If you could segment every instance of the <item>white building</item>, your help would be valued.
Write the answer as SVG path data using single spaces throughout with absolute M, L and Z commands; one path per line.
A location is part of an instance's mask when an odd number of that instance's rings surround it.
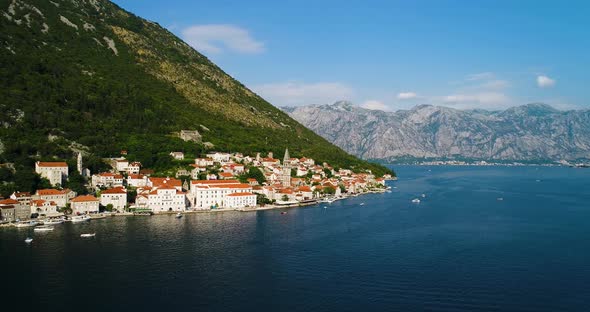
M 133 162 L 129 164 L 126 170 L 125 170 L 127 174 L 131 175 L 132 174 L 139 174 L 141 169 L 141 163 L 139 162 Z
M 71 200 L 71 207 L 73 214 L 78 214 L 99 213 L 99 199 L 91 195 L 82 195 L 84 196 L 79 196 Z
M 170 155 L 172 157 L 176 160 L 184 160 L 184 153 L 182 152 L 171 152 Z
M 196 181 L 192 181 L 190 190 L 191 194 L 193 208 L 198 209 L 211 209 L 212 207 L 221 208 L 239 208 L 241 207 L 232 206 L 243 199 L 228 199 L 228 195 L 236 193 L 252 193 L 252 185 L 240 183 L 238 180 L 198 180 Z M 254 201 L 252 206 L 254 206 L 256 202 L 256 198 L 254 194 Z
M 129 186 L 138 188 L 139 187 L 144 187 L 148 185 L 148 177 L 144 175 L 138 174 L 129 174 L 127 178 L 127 185 Z
M 125 172 L 128 174 L 139 174 L 141 167 L 141 163 L 139 162 L 132 162 L 130 163 L 127 159 L 121 158 L 117 158 L 119 159 L 113 159 L 112 167 L 118 172 Z
M 41 189 L 36 192 L 33 196 L 31 196 L 32 200 L 40 200 L 51 201 L 55 202 L 58 207 L 65 207 L 76 195 L 76 193 L 68 189 L 61 190 L 51 189 Z
M 36 173 L 49 180 L 50 183 L 54 186 L 59 185 L 63 185 L 66 180 L 68 176 L 68 165 L 64 162 L 35 162 L 35 169 Z
M 121 187 L 117 188 L 114 188 L 102 191 L 100 195 L 100 205 L 105 206 L 111 204 L 115 210 L 123 211 L 127 203 L 127 193 L 125 189 Z
M 228 194 L 225 199 L 225 203 L 227 207 L 236 208 L 256 207 L 256 200 L 257 196 L 255 194 L 248 192 L 239 192 L 237 193 Z
M 57 204 L 53 201 L 39 200 L 32 200 L 30 207 L 31 209 L 31 214 L 36 213 L 40 215 L 51 216 L 59 215 Z
M 91 185 L 94 187 L 114 187 L 123 186 L 123 182 L 124 178 L 121 174 L 112 173 L 108 172 L 103 172 L 105 173 L 101 173 L 93 175 L 92 174 Z
M 115 164 L 114 169 L 118 172 L 125 172 L 127 169 L 129 165 L 129 161 L 125 159 L 117 159 L 116 161 L 115 159 Z
M 16 200 L 21 204 L 23 205 L 30 206 L 32 198 L 30 193 L 28 192 L 13 192 L 15 193 L 11 194 L 10 198 Z
M 206 167 L 209 166 L 213 166 L 214 164 L 214 160 L 211 158 L 196 158 L 195 160 L 195 164 L 198 166 Z
M 151 191 L 147 196 L 147 208 L 151 209 L 154 213 L 173 211 L 184 211 L 186 208 L 186 194 L 183 192 L 178 190 L 174 187 L 170 186 L 166 186 L 164 187 L 156 188 Z
M 206 157 L 209 158 L 213 159 L 214 162 L 225 163 L 229 162 L 231 157 L 231 154 L 227 153 L 215 152 L 214 153 L 210 153 L 206 154 Z

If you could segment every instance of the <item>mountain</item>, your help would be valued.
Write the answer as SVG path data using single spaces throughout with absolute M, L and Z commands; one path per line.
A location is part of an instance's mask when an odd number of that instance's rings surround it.
M 546 104 L 536 103 L 510 108 L 503 111 L 464 110 L 428 105 L 417 106 L 412 109 L 393 112 L 363 109 L 348 102 L 338 102 L 332 105 L 316 105 L 284 108 L 292 117 L 343 149 L 362 158 L 389 161 L 418 158 L 488 160 L 509 161 L 541 161 L 590 159 L 590 110 L 560 111 Z
M 196 156 L 208 150 L 216 150 L 249 153 L 274 151 L 277 156 L 288 147 L 294 156 L 305 156 L 340 167 L 368 168 L 379 174 L 390 172 L 388 168 L 366 162 L 348 154 L 306 128 L 254 93 L 177 37 L 156 23 L 140 18 L 108 1 L 93 0 L 0 0 L 0 146 L 0 163 L 12 163 L 23 173 L 31 168 L 35 160 L 64 159 L 73 161 L 73 151 L 83 151 L 84 161 L 95 172 L 104 166 L 99 157 L 118 156 L 121 150 L 127 150 L 129 160 L 137 160 L 163 174 L 176 165 L 168 155 L 171 151 L 183 151 L 189 156 Z M 184 129 L 200 131 L 203 140 L 200 144 L 182 141 L 174 134 Z

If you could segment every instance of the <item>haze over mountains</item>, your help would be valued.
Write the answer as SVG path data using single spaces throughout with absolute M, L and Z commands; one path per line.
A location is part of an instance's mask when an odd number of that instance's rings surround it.
M 383 161 L 395 161 L 418 158 L 545 162 L 550 161 L 586 159 L 590 158 L 590 110 L 560 111 L 546 104 L 536 103 L 511 108 L 501 111 L 471 110 L 458 110 L 452 108 L 428 105 L 420 105 L 408 110 L 400 110 L 393 112 L 363 109 L 348 102 L 341 101 L 330 105 L 315 105 L 282 108 L 292 117 L 325 138 L 347 151 L 364 159 L 375 159 Z

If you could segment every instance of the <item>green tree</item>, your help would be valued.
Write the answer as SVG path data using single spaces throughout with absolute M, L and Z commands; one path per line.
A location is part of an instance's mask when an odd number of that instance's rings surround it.
M 325 187 L 323 187 L 322 192 L 325 194 L 331 195 L 335 194 L 335 189 L 333 187 L 327 186 Z
M 137 190 L 133 188 L 131 188 L 127 190 L 127 203 L 135 203 L 135 202 L 137 195 Z
M 257 205 L 263 206 L 271 203 L 271 199 L 270 201 L 266 196 L 267 195 L 261 194 L 257 194 Z
M 247 172 L 246 172 L 238 177 L 239 179 L 242 183 L 246 183 L 248 178 L 252 178 L 256 179 L 259 184 L 265 183 L 266 179 L 264 175 L 260 169 L 256 167 L 250 167 Z
M 68 179 L 65 185 L 67 189 L 68 188 L 72 190 L 78 194 L 79 195 L 83 195 L 88 194 L 88 190 L 85 185 L 86 183 L 85 179 L 80 174 L 78 171 L 74 171 L 69 174 L 69 175 Z

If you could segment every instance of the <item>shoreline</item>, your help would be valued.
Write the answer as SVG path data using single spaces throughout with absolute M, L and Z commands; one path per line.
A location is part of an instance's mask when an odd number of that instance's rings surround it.
M 312 202 L 308 202 L 285 205 L 272 205 L 258 206 L 254 208 L 226 208 L 203 210 L 189 210 L 181 211 L 179 212 L 183 214 L 214 213 L 233 212 L 251 212 L 271 210 L 294 208 L 306 207 L 308 206 L 319 205 L 323 202 L 316 201 Z M 112 213 L 105 213 L 105 218 L 97 218 L 97 220 L 103 219 L 107 219 L 110 217 L 116 217 L 135 216 L 139 217 L 150 216 L 176 215 L 179 211 L 170 211 L 170 212 L 153 213 L 152 215 L 140 215 L 132 212 Z M 333 201 L 337 201 L 372 194 L 386 193 L 388 189 L 381 189 L 379 190 L 373 190 L 361 193 L 357 193 L 353 195 L 349 195 L 333 198 Z M 13 223 L 0 224 L 0 227 L 15 227 Z M 35 220 L 34 218 L 29 220 Z

